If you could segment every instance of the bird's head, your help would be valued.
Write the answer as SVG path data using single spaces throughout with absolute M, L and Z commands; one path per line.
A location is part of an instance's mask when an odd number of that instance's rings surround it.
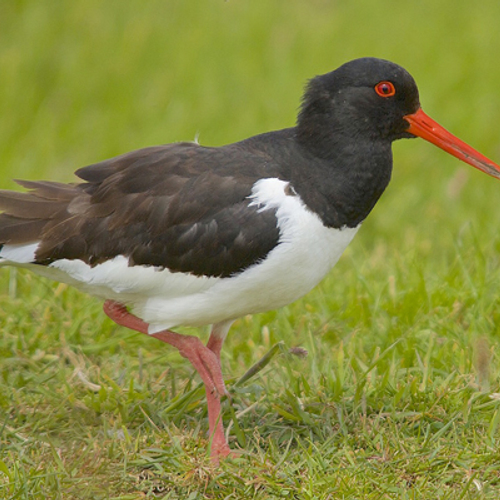
M 327 154 L 329 147 L 342 137 L 391 142 L 397 139 L 421 137 L 476 168 L 492 176 L 500 178 L 500 167 L 447 131 L 423 112 L 420 105 L 418 88 L 412 76 L 403 68 L 392 62 L 375 58 L 362 58 L 348 62 L 332 72 L 313 78 L 307 86 L 299 115 L 297 128 L 299 141 L 314 151 Z

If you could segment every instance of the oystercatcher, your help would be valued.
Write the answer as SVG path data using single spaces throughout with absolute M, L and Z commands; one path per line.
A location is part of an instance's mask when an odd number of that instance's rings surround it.
M 440 127 L 420 109 L 418 86 L 408 72 L 392 62 L 373 58 L 363 58 L 346 63 L 334 71 L 312 79 L 306 87 L 296 126 L 262 134 L 224 147 L 206 147 L 187 142 L 145 148 L 76 170 L 80 183 L 18 181 L 28 192 L 0 191 L 0 264 L 23 267 L 58 281 L 64 282 L 105 300 L 104 311 L 116 323 L 164 341 L 173 346 L 190 361 L 205 383 L 213 461 L 230 453 L 222 428 L 220 398 L 226 391 L 220 365 L 220 351 L 231 324 L 238 317 L 281 307 L 308 293 L 335 264 L 389 183 L 392 167 L 391 143 L 396 139 L 422 137 L 487 174 L 500 178 L 500 167 Z M 182 335 L 170 330 L 179 325 L 199 326 L 208 324 L 214 325 L 206 347 L 197 337 Z

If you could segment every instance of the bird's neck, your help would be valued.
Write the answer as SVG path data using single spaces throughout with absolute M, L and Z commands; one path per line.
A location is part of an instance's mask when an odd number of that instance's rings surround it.
M 309 209 L 318 215 L 326 226 L 335 228 L 356 227 L 365 219 L 387 186 L 392 173 L 392 158 L 391 143 L 387 141 L 368 139 L 353 135 L 338 134 L 325 140 L 325 153 L 319 157 L 314 147 L 308 147 L 299 139 L 297 128 L 289 128 L 259 135 L 236 144 L 236 147 L 270 159 L 269 166 L 265 161 L 259 175 L 276 176 L 285 181 L 290 181 L 292 186 Z
M 330 135 L 330 141 L 326 155 L 316 156 L 314 148 L 308 149 L 298 141 L 298 147 L 301 152 L 299 162 L 292 164 L 290 173 L 293 186 L 310 209 L 319 215 L 326 226 L 338 228 L 345 227 L 356 227 L 367 217 L 389 183 L 392 170 L 392 156 L 391 143 L 387 141 L 377 141 L 344 135 L 337 135 L 334 140 Z

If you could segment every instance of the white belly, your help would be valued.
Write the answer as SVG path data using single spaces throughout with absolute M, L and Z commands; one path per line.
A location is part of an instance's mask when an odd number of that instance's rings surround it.
M 136 310 L 151 326 L 151 332 L 181 324 L 188 324 L 194 326 L 210 324 L 251 314 L 279 308 L 296 300 L 314 288 L 335 264 L 359 228 L 330 229 L 324 226 L 318 216 L 307 209 L 298 196 L 289 196 L 284 193 L 288 183 L 277 179 L 265 179 L 257 182 L 254 187 L 251 204 L 259 206 L 261 210 L 276 209 L 280 234 L 279 244 L 269 253 L 265 260 L 230 278 L 196 278 L 200 283 L 200 291 L 194 294 L 167 298 L 160 294 L 149 299 Z
M 80 260 L 59 260 L 46 267 L 30 264 L 28 254 L 33 255 L 37 245 L 30 245 L 31 252 L 27 252 L 28 245 L 16 248 L 6 244 L 0 253 L 0 258 L 8 258 L 7 264 L 22 265 L 50 278 L 70 284 L 86 292 L 105 299 L 117 300 L 129 306 L 135 314 L 150 324 L 150 333 L 180 325 L 199 326 L 237 318 L 244 315 L 279 308 L 299 298 L 311 290 L 335 264 L 359 228 L 330 229 L 324 226 L 319 217 L 306 208 L 298 195 L 286 195 L 287 182 L 271 178 L 260 180 L 254 186 L 248 205 L 258 206 L 260 210 L 276 210 L 280 235 L 279 243 L 262 262 L 256 264 L 236 276 L 227 278 L 202 277 L 144 266 L 128 267 L 128 260 L 122 255 L 92 268 Z M 22 255 L 22 259 L 14 259 L 16 253 Z

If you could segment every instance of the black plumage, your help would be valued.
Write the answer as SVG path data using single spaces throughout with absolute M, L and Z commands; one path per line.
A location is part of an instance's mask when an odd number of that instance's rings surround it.
M 398 88 L 411 87 L 399 102 L 383 103 L 373 91 L 373 83 L 379 76 L 365 72 L 361 64 L 358 71 L 338 71 L 314 78 L 307 87 L 296 127 L 259 135 L 237 143 L 217 148 L 206 148 L 193 143 L 182 143 L 146 148 L 79 169 L 75 174 L 86 182 L 71 185 L 43 182 L 23 182 L 31 191 L 27 193 L 0 192 L 0 244 L 41 241 L 36 253 L 36 263 L 47 265 L 59 259 L 79 259 L 93 266 L 119 255 L 127 256 L 130 265 L 146 265 L 199 275 L 226 277 L 236 274 L 264 259 L 279 242 L 279 230 L 274 209 L 262 211 L 256 206 L 249 206 L 253 187 L 259 179 L 272 177 L 287 181 L 311 211 L 319 215 L 326 227 L 355 227 L 367 216 L 389 182 L 392 166 L 391 141 L 406 134 L 403 115 L 418 109 L 418 92 L 411 76 L 400 67 L 387 62 Z M 370 108 L 378 121 L 386 113 L 390 117 L 376 127 L 361 118 Z M 351 113 L 360 107 L 363 103 L 359 118 Z M 375 73 L 387 74 L 375 64 Z M 399 120 L 392 118 L 397 111 Z

